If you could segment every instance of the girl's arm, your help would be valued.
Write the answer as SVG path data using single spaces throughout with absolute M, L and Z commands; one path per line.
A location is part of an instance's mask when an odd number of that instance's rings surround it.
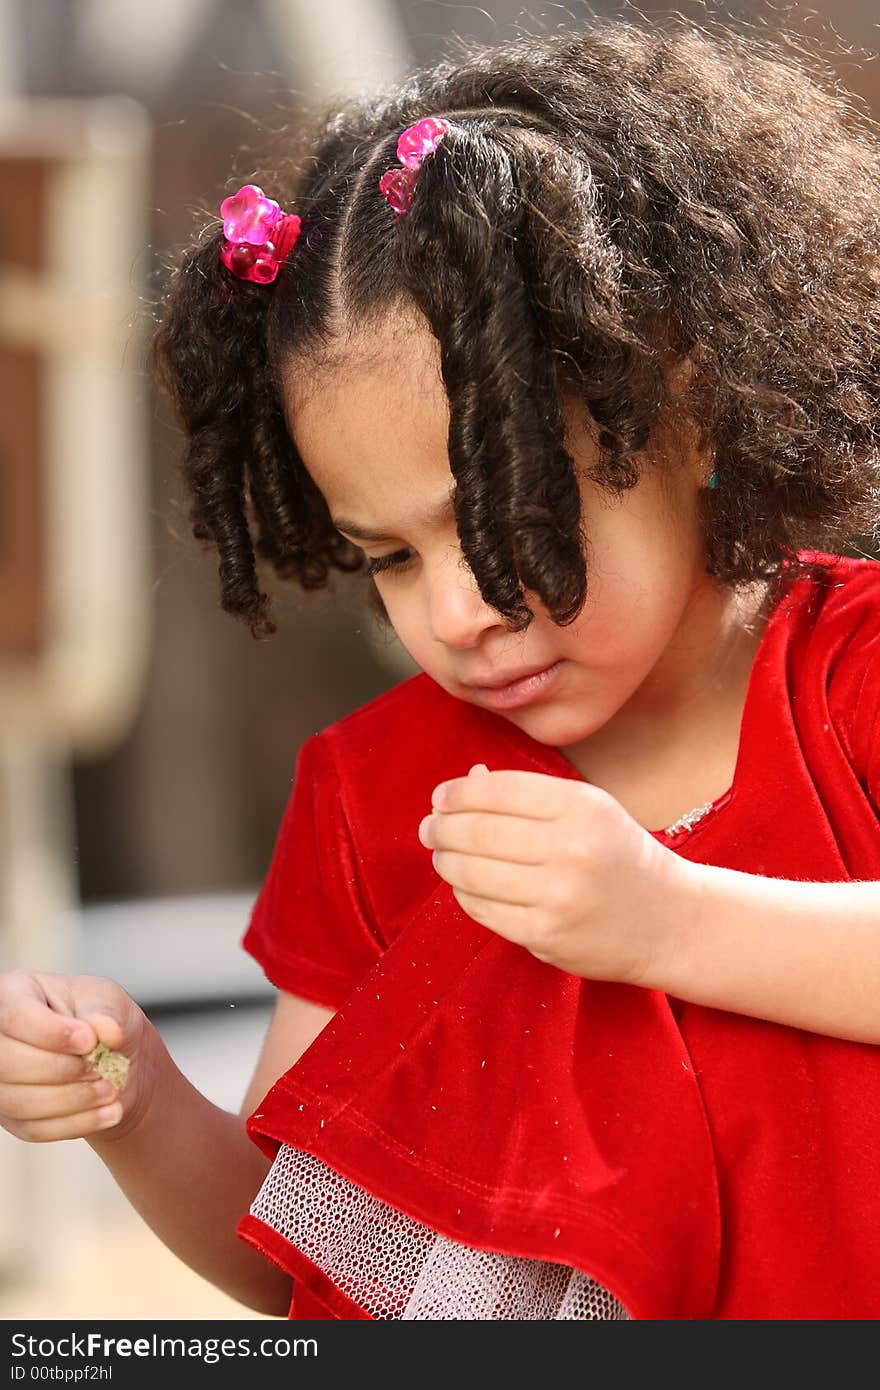
M 246 1306 L 271 1316 L 286 1317 L 291 1297 L 291 1278 L 235 1234 L 236 1224 L 252 1202 L 271 1164 L 245 1132 L 244 1120 L 278 1077 L 303 1053 L 332 1016 L 333 1010 L 281 993 L 240 1115 L 225 1111 L 207 1100 L 180 1072 L 152 1024 L 146 1027 L 144 1071 L 152 1080 L 136 1108 L 116 1127 L 89 1136 L 87 1141 L 102 1160 L 125 1195 L 162 1242 L 198 1274 Z
M 708 865 L 687 863 L 688 890 L 679 901 L 674 954 L 656 978 L 639 981 L 686 1000 L 845 1039 L 880 1044 L 880 881 L 818 882 L 777 880 Z

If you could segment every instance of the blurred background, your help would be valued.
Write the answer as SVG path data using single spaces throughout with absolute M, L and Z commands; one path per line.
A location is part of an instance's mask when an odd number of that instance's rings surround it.
M 181 1069 L 215 1104 L 238 1111 L 271 1013 L 273 991 L 239 945 L 289 794 L 297 751 L 304 739 L 415 672 L 409 657 L 366 611 L 364 581 L 337 576 L 327 593 L 306 595 L 266 578 L 280 630 L 259 644 L 218 607 L 216 568 L 188 535 L 176 477 L 179 437 L 148 376 L 146 351 L 165 256 L 190 234 L 197 207 L 216 208 L 228 191 L 232 156 L 249 147 L 260 164 L 258 125 L 296 119 L 297 104 L 322 102 L 382 83 L 443 54 L 453 34 L 494 42 L 522 33 L 576 27 L 584 7 L 492 0 L 479 6 L 420 0 L 9 0 L 0 0 L 0 867 L 0 966 L 107 975 L 122 984 L 151 1016 Z M 0 1318 L 257 1317 L 186 1269 L 133 1213 L 85 1142 L 26 1146 L 0 1130 Z M 872 53 L 878 36 L 877 0 L 818 2 L 791 13 L 831 22 L 841 38 Z M 879 69 L 860 54 L 837 62 L 844 84 L 880 107 Z M 726 14 L 783 18 L 786 10 L 731 0 Z M 643 12 L 705 14 L 703 4 L 654 5 L 643 0 Z M 626 4 L 593 0 L 593 13 L 626 14 Z

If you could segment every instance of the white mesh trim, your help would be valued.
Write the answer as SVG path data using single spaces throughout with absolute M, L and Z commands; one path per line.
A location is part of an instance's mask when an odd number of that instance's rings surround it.
M 296 1247 L 357 1305 L 379 1320 L 629 1320 L 626 1309 L 605 1289 L 582 1272 L 559 1264 L 475 1249 L 444 1237 L 356 1186 L 311 1155 L 283 1144 L 249 1212 Z

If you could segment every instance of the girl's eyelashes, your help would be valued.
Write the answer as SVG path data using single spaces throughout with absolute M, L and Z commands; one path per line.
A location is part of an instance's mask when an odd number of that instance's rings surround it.
M 368 559 L 365 572 L 368 577 L 389 570 L 403 568 L 408 562 L 413 552 L 406 549 L 385 555 Z

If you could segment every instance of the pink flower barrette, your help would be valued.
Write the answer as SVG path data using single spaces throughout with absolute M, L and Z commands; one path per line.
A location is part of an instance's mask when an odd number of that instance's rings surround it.
M 225 241 L 220 250 L 220 257 L 224 265 L 238 278 L 261 284 L 268 284 L 275 280 L 281 266 L 297 241 L 301 228 L 301 218 L 295 214 L 284 214 L 275 200 L 267 198 L 257 185 L 247 184 L 221 203 L 220 211 Z
M 412 202 L 418 170 L 425 156 L 434 152 L 439 142 L 448 131 L 449 125 L 443 118 L 426 117 L 404 130 L 398 140 L 397 155 L 403 168 L 393 167 L 385 172 L 378 181 L 380 190 L 396 216 L 404 215 L 409 209 Z

